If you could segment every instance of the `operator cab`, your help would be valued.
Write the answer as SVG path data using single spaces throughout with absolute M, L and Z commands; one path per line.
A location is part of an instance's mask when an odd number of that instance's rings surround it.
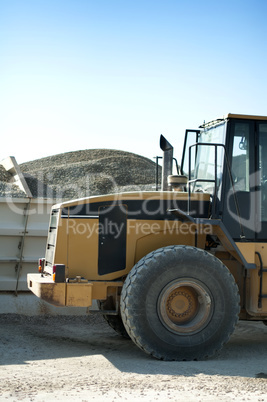
M 234 240 L 246 239 L 252 241 L 267 241 L 267 117 L 228 114 L 224 118 L 205 123 L 196 130 L 186 130 L 181 166 L 181 173 L 188 177 L 189 198 L 191 192 L 207 192 L 211 194 L 212 202 L 211 217 L 222 220 Z

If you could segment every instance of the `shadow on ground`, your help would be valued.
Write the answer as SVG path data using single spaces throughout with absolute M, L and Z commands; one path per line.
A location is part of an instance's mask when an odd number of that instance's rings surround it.
M 52 359 L 67 359 L 73 357 L 87 357 L 101 355 L 122 372 L 152 375 L 156 374 L 189 376 L 201 374 L 212 375 L 250 377 L 267 379 L 266 363 L 267 351 L 267 327 L 260 322 L 239 322 L 235 331 L 229 342 L 218 355 L 204 361 L 178 362 L 169 362 L 159 361 L 147 355 L 136 347 L 132 341 L 122 338 L 108 326 L 101 316 L 73 317 L 29 317 L 14 315 L 0 315 L 0 365 L 12 365 L 29 364 L 33 361 Z

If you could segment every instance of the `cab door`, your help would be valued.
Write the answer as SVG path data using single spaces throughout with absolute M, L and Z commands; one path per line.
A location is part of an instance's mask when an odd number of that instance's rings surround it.
M 243 237 L 252 241 L 267 241 L 267 121 L 261 121 L 232 119 L 229 125 L 227 146 L 231 169 L 233 184 L 228 172 L 225 169 L 224 191 L 223 199 L 222 218 L 224 223 L 234 240 L 239 241 Z
M 248 120 L 231 119 L 228 123 L 227 138 L 227 142 L 226 146 L 228 151 L 231 175 L 230 176 L 229 171 L 225 165 L 224 184 L 224 188 L 222 194 L 222 219 L 224 223 L 234 240 L 239 241 L 244 237 L 249 240 L 255 241 L 258 224 L 257 219 L 257 215 L 259 212 L 258 204 L 257 183 L 255 149 L 255 126 L 254 121 Z
M 258 221 L 258 224 L 256 234 L 256 238 L 261 241 L 267 241 L 267 121 L 256 122 L 257 148 L 257 168 L 256 172 L 257 178 L 258 205 L 258 209 L 256 217 Z

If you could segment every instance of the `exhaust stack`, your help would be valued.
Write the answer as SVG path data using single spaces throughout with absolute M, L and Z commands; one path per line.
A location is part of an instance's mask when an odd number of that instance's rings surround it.
M 165 191 L 169 189 L 168 180 L 167 180 L 169 175 L 172 175 L 173 154 L 173 148 L 172 146 L 166 139 L 162 134 L 160 137 L 160 148 L 162 149 L 163 153 L 162 175 L 162 179 L 161 190 Z

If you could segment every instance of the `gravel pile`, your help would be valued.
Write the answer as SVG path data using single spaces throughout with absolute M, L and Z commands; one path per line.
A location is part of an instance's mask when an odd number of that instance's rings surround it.
M 155 189 L 155 179 L 156 165 L 152 160 L 129 152 L 105 149 L 92 149 L 59 154 L 21 164 L 20 168 L 24 175 L 27 183 L 34 197 L 42 197 L 59 199 L 70 199 L 117 192 L 126 191 L 150 190 Z
M 25 193 L 15 184 L 12 183 L 12 174 L 6 171 L 4 167 L 0 164 L 0 196 L 4 196 L 8 198 L 11 197 L 21 198 L 25 197 Z

